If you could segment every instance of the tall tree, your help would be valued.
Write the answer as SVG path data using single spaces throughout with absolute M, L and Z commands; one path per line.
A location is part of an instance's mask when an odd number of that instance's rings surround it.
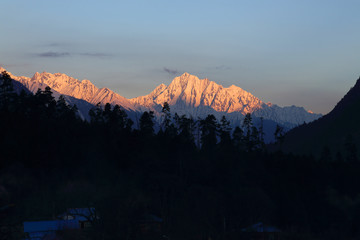
M 120 109 L 122 108 L 118 105 L 115 105 L 110 115 L 110 124 L 116 129 L 121 130 L 125 130 L 130 131 L 133 124 L 133 121 L 130 119 L 128 117 L 125 111 L 126 110 Z
M 253 124 L 252 121 L 252 117 L 250 113 L 247 113 L 244 118 L 242 126 L 245 131 L 244 142 L 248 151 L 251 150 L 252 146 L 251 139 L 251 132 Z
M 259 135 L 260 136 L 258 129 L 254 126 L 253 125 L 250 137 L 250 141 L 248 147 L 248 151 L 250 151 L 257 150 L 261 148 L 261 144 L 259 143 L 261 143 L 260 139 Z
M 13 102 L 15 93 L 14 92 L 12 81 L 12 80 L 9 74 L 5 71 L 3 71 L 0 76 L 0 105 L 4 110 L 7 109 L 7 110 L 11 108 L 10 104 Z
M 56 111 L 56 103 L 55 99 L 52 94 L 53 94 L 50 87 L 48 85 L 44 90 L 38 89 L 38 90 L 35 95 L 35 97 L 38 103 L 38 106 L 44 109 L 46 109 L 45 111 L 46 117 L 51 117 L 55 115 Z
M 224 147 L 225 146 L 229 146 L 231 145 L 231 141 L 230 130 L 231 132 L 230 122 L 225 118 L 227 117 L 223 116 L 222 117 L 220 121 L 220 126 L 219 130 L 220 134 L 220 145 Z
M 282 145 L 284 138 L 284 130 L 282 126 L 281 128 L 281 126 L 277 124 L 276 127 L 274 134 L 275 139 L 276 143 L 280 143 L 278 144 Z
M 65 98 L 62 94 L 56 102 L 56 117 L 60 119 L 69 120 L 71 119 L 72 120 L 76 118 L 76 112 L 74 107 L 69 106 L 66 102 Z
M 247 113 L 244 118 L 242 127 L 245 129 L 245 134 L 246 132 L 245 136 L 249 138 L 251 133 L 251 128 L 253 124 L 252 121 L 252 117 L 250 113 Z
M 176 113 L 175 116 L 175 120 L 177 124 L 178 131 L 179 133 L 178 134 L 181 140 L 181 141 L 189 143 L 194 144 L 194 136 L 193 134 L 195 130 L 195 127 L 196 123 L 192 117 L 188 118 L 186 115 L 182 115 L 180 118 Z
M 106 103 L 104 107 L 103 115 L 104 121 L 105 123 L 109 123 L 112 119 L 113 120 L 111 115 L 112 113 L 111 105 L 110 103 Z
M 154 121 L 153 123 L 154 116 L 154 112 L 152 111 L 148 111 L 150 112 L 145 111 L 142 115 L 139 120 L 140 124 L 140 132 L 145 136 L 153 136 L 154 134 Z
M 162 120 L 161 127 L 162 131 L 166 132 L 169 131 L 170 126 L 171 122 L 171 115 L 169 103 L 165 102 L 164 103 L 161 113 L 162 111 Z
M 265 137 L 264 128 L 264 121 L 263 117 L 260 117 L 260 121 L 259 134 L 260 148 L 264 150 L 265 148 L 265 144 L 264 135 Z
M 206 149 L 209 150 L 215 147 L 217 143 L 218 123 L 214 115 L 210 114 L 205 118 L 206 119 L 200 121 L 201 135 L 201 137 L 202 149 Z
M 101 103 L 99 102 L 97 105 L 89 110 L 90 121 L 93 125 L 97 125 L 105 123 L 104 122 L 103 115 L 103 111 L 101 107 Z
M 232 137 L 233 143 L 236 149 L 241 150 L 243 150 L 244 136 L 243 130 L 238 126 L 236 127 L 235 128 L 233 132 L 233 136 Z

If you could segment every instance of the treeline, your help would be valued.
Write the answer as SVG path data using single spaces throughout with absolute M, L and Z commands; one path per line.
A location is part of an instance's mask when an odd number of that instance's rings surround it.
M 310 157 L 287 155 L 280 152 L 272 153 L 267 152 L 263 140 L 263 130 L 252 125 L 251 115 L 247 115 L 242 125 L 231 131 L 228 121 L 223 117 L 219 123 L 211 114 L 205 119 L 195 121 L 185 116 L 171 115 L 168 104 L 164 104 L 160 129 L 155 134 L 153 113 L 145 111 L 139 119 L 139 129 L 132 129 L 133 123 L 119 106 L 99 106 L 90 112 L 91 122 L 84 122 L 78 117 L 76 107 L 67 105 L 63 97 L 55 101 L 50 89 L 40 90 L 34 95 L 23 92 L 19 95 L 14 93 L 9 76 L 3 73 L 0 82 L 0 239 L 20 239 L 24 236 L 21 230 L 23 221 L 51 219 L 58 214 L 65 212 L 67 208 L 94 207 L 100 216 L 91 230 L 77 235 L 62 235 L 62 239 L 157 239 L 161 238 L 180 239 L 242 239 L 242 229 L 259 222 L 276 227 L 282 231 L 282 239 L 357 239 L 360 235 L 358 228 L 360 221 L 360 192 L 358 187 L 360 182 L 360 164 L 355 161 L 316 159 Z M 138 228 L 139 220 L 146 214 L 155 215 L 163 219 L 161 235 L 141 235 Z M 282 129 L 277 130 L 278 141 L 283 141 Z
M 204 119 L 195 119 L 184 115 L 180 116 L 176 113 L 172 116 L 169 104 L 165 102 L 161 111 L 160 122 L 159 126 L 155 126 L 156 122 L 154 112 L 150 111 L 145 111 L 137 121 L 138 128 L 134 128 L 134 122 L 128 118 L 126 112 L 117 105 L 113 107 L 108 103 L 102 108 L 100 104 L 90 111 L 90 124 L 98 127 L 114 129 L 116 131 L 138 134 L 145 138 L 157 137 L 170 139 L 175 138 L 186 140 L 190 144 L 204 150 L 212 148 L 233 147 L 239 150 L 250 152 L 253 151 L 265 151 L 264 132 L 262 120 L 259 128 L 253 125 L 251 113 L 246 115 L 241 126 L 237 126 L 233 131 L 229 122 L 224 115 L 219 122 L 214 115 L 210 114 Z M 283 134 L 283 127 L 277 126 L 274 136 L 277 141 L 282 140 Z

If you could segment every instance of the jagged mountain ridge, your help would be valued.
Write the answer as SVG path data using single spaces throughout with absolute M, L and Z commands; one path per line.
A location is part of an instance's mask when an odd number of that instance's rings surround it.
M 103 104 L 108 103 L 115 105 L 116 104 L 120 105 L 127 110 L 134 110 L 133 105 L 129 100 L 123 97 L 107 88 L 98 88 L 88 80 L 84 80 L 80 81 L 77 79 L 70 77 L 65 74 L 59 73 L 55 73 L 53 74 L 45 72 L 41 73 L 36 72 L 32 78 L 22 76 L 20 77 L 15 76 L 10 73 L 10 75 L 14 80 L 18 81 L 28 88 L 32 92 L 36 92 L 38 88 L 44 88 L 44 86 L 48 86 L 54 91 L 66 96 L 70 96 L 75 98 L 84 100 L 88 102 L 93 105 L 95 105 L 99 103 Z M 6 70 L 0 67 L 1 72 Z
M 286 107 L 281 107 L 269 103 L 265 103 L 250 93 L 238 87 L 233 85 L 227 88 L 207 79 L 201 79 L 185 72 L 184 74 L 176 78 L 167 86 L 164 84 L 159 85 L 155 90 L 148 95 L 130 99 L 137 109 L 149 108 L 158 112 L 164 102 L 168 102 L 174 112 L 182 114 L 189 114 L 202 117 L 208 114 L 223 115 L 227 115 L 231 118 L 242 119 L 246 113 L 251 113 L 256 117 L 262 117 L 286 125 L 290 128 L 304 122 L 310 122 L 320 117 L 320 114 L 314 114 L 307 111 L 303 108 L 294 106 Z
M 204 118 L 209 114 L 213 114 L 218 118 L 225 114 L 233 125 L 239 125 L 246 113 L 252 113 L 254 117 L 262 117 L 266 120 L 271 120 L 290 128 L 302 123 L 313 121 L 322 115 L 309 113 L 303 108 L 294 106 L 288 107 L 280 107 L 276 105 L 266 104 L 250 93 L 238 87 L 233 85 L 227 88 L 207 79 L 200 79 L 192 74 L 187 73 L 175 78 L 169 85 L 161 84 L 153 91 L 148 95 L 130 99 L 125 98 L 107 88 L 98 88 L 88 80 L 84 80 L 80 81 L 65 74 L 59 73 L 54 74 L 45 72 L 41 73 L 36 72 L 32 78 L 22 76 L 18 77 L 11 74 L 12 79 L 20 82 L 32 92 L 36 92 L 38 88 L 42 89 L 48 86 L 57 93 L 86 101 L 92 105 L 109 103 L 113 105 L 117 104 L 122 106 L 127 111 L 140 113 L 144 111 L 152 110 L 159 116 L 164 102 L 168 102 L 173 113 L 190 115 L 195 118 Z M 0 71 L 6 70 L 0 67 Z
M 32 93 L 36 93 L 38 89 L 45 90 L 45 89 L 48 85 L 44 83 L 39 82 L 30 78 L 22 76 L 16 76 L 9 72 L 8 73 L 13 80 L 16 80 L 13 82 L 14 90 L 19 94 L 23 89 L 26 92 Z M 62 94 L 64 97 L 66 102 L 71 106 L 76 105 L 78 109 L 78 113 L 81 118 L 85 120 L 90 120 L 88 113 L 94 106 L 94 105 L 84 100 L 60 93 L 52 88 L 53 95 L 55 99 L 59 99 L 59 98 Z M 0 66 L 0 73 L 6 70 Z
M 218 112 L 224 112 L 228 113 L 235 112 L 248 113 L 260 108 L 262 103 L 258 98 L 240 88 L 233 85 L 228 88 L 224 88 L 224 87 L 206 79 L 201 79 L 187 73 L 185 73 L 179 77 L 177 77 L 167 86 L 164 84 L 159 85 L 155 90 L 148 95 L 131 99 L 130 99 L 135 105 L 142 106 L 151 107 L 157 104 L 162 104 L 167 101 L 171 107 L 181 102 L 184 102 L 185 106 L 195 108 L 201 106 L 208 106 Z

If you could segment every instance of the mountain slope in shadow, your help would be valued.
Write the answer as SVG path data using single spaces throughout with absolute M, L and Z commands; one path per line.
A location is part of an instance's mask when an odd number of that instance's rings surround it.
M 360 77 L 356 83 L 334 108 L 330 113 L 308 124 L 304 124 L 291 130 L 286 134 L 281 148 L 283 151 L 298 154 L 312 154 L 316 156 L 324 155 L 324 152 L 329 152 L 325 155 L 334 156 L 339 154 L 347 154 L 347 152 L 350 144 L 355 152 L 360 146 Z

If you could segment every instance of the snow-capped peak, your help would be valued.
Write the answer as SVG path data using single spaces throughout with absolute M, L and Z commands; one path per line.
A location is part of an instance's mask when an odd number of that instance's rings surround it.
M 70 77 L 65 74 L 61 73 L 54 73 L 54 74 L 46 72 L 40 73 L 36 72 L 31 79 L 23 79 L 22 83 L 28 86 L 35 86 L 37 84 L 46 85 L 53 89 L 61 94 L 66 95 L 87 101 L 88 102 L 95 105 L 100 102 L 102 104 L 110 103 L 114 105 L 116 104 L 120 105 L 126 109 L 130 110 L 134 110 L 133 104 L 129 102 L 129 100 L 123 97 L 107 88 L 99 89 L 88 80 L 84 80 L 80 81 L 77 79 Z M 36 87 L 30 87 L 33 92 Z
M 86 79 L 85 79 L 80 82 L 83 84 L 94 85 L 91 83 L 92 82 Z
M 173 113 L 193 115 L 191 116 L 203 118 L 209 114 L 226 115 L 234 120 L 238 121 L 247 113 L 251 113 L 256 117 L 273 120 L 279 123 L 284 123 L 297 124 L 311 121 L 321 116 L 308 112 L 302 108 L 293 106 L 289 107 L 281 107 L 268 103 L 266 104 L 250 93 L 234 85 L 226 88 L 206 78 L 200 80 L 198 77 L 185 72 L 181 76 L 175 77 L 169 85 L 161 84 L 157 87 L 148 95 L 130 99 L 125 98 L 107 88 L 98 88 L 88 80 L 84 80 L 80 81 L 65 74 L 60 73 L 36 72 L 32 78 L 24 77 L 17 77 L 9 73 L 13 79 L 20 82 L 32 92 L 36 92 L 39 88 L 43 89 L 48 86 L 58 93 L 72 97 L 84 100 L 94 105 L 98 103 L 104 104 L 109 103 L 113 105 L 117 104 L 128 110 L 141 111 L 145 111 L 152 110 L 159 113 L 164 102 L 168 102 Z M 5 69 L 0 66 L 0 71 Z
M 0 67 L 0 73 L 3 73 L 1 72 L 6 71 L 6 69 L 1 66 Z
M 186 72 L 185 72 L 179 77 L 188 78 L 186 77 L 190 76 L 190 74 Z
M 234 114 L 239 113 L 241 117 L 247 113 L 251 113 L 259 117 L 264 116 L 264 119 L 270 119 L 275 120 L 280 123 L 288 122 L 294 124 L 302 123 L 305 119 L 306 123 L 317 118 L 321 115 L 311 114 L 301 108 L 286 107 L 282 108 L 276 105 L 269 103 L 265 103 L 250 93 L 234 85 L 226 88 L 208 79 L 201 79 L 186 72 L 180 76 L 175 77 L 169 85 L 162 84 L 157 87 L 148 95 L 130 99 L 131 102 L 139 109 L 146 107 L 155 111 L 166 102 L 170 105 L 173 112 L 196 115 L 200 117 L 204 117 L 208 114 L 216 112 L 224 114 Z M 293 114 L 295 116 L 287 116 Z
M 152 92 L 146 96 L 131 99 L 132 102 L 139 105 L 152 106 L 167 102 L 172 106 L 178 107 L 179 105 L 191 107 L 196 107 L 203 106 L 210 107 L 216 111 L 230 113 L 236 111 L 244 113 L 251 112 L 261 107 L 262 102 L 251 94 L 233 85 L 228 88 L 226 88 L 206 78 L 201 80 L 197 77 L 186 72 L 179 77 L 175 77 L 171 83 L 167 86 L 163 84 L 159 86 Z
M 31 79 L 31 80 L 35 80 L 39 78 L 40 77 L 40 73 L 38 72 L 36 72 Z

